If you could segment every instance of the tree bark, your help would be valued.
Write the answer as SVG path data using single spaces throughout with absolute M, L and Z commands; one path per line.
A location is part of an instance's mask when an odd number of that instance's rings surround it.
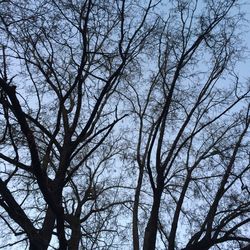
M 171 228 L 169 236 L 169 249 L 167 250 L 174 250 L 175 248 L 176 235 L 179 219 L 183 202 L 187 191 L 191 176 L 191 172 L 188 173 L 188 174 L 182 190 L 179 198 L 177 203 L 174 215 L 172 222 Z
M 154 193 L 154 197 L 153 204 L 151 211 L 149 220 L 147 224 L 144 236 L 144 239 L 143 250 L 155 250 L 157 231 L 157 225 L 159 216 L 160 200 L 161 202 L 162 189 L 156 189 Z
M 143 171 L 141 168 L 140 170 L 137 185 L 135 193 L 135 197 L 133 211 L 133 249 L 135 250 L 139 250 L 140 248 L 139 240 L 138 229 L 138 211 L 140 196 L 141 187 L 143 178 Z
M 55 218 L 56 218 L 51 208 L 49 207 L 48 206 L 45 217 L 43 224 L 42 231 L 41 229 L 40 234 L 44 241 L 46 245 L 46 248 L 44 249 L 47 249 L 51 240 L 55 223 Z
M 31 242 L 30 240 L 30 245 L 29 250 L 47 250 L 48 248 L 48 246 L 42 244 L 40 241 L 32 240 Z
M 72 222 L 70 226 L 71 230 L 72 230 L 71 237 L 68 244 L 69 250 L 77 250 L 79 249 L 79 245 L 81 237 L 81 223 L 79 218 L 75 217 L 73 219 L 72 217 Z

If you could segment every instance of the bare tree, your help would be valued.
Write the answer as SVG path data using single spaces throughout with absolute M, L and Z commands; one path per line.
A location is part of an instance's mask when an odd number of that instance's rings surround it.
M 32 249 L 145 249 L 191 250 L 212 249 L 247 249 L 249 245 L 250 190 L 249 181 L 250 168 L 249 133 L 250 112 L 249 99 L 250 85 L 242 81 L 236 71 L 236 63 L 241 57 L 240 28 L 243 18 L 240 0 L 203 0 L 144 1 L 120 0 L 105 1 L 89 0 L 80 1 L 58 0 L 45 1 L 3 0 L 0 4 L 0 65 L 0 213 L 2 236 L 1 248 L 20 247 Z
M 198 1 L 180 1 L 173 1 L 166 19 L 162 19 L 162 26 L 155 31 L 156 40 L 152 44 L 148 57 L 152 64 L 151 72 L 138 77 L 138 86 L 132 82 L 126 98 L 130 104 L 137 128 L 137 136 L 129 137 L 130 141 L 137 145 L 131 152 L 131 160 L 137 162 L 138 173 L 133 212 L 133 237 L 134 249 L 140 249 L 140 238 L 145 250 L 156 249 L 156 245 L 161 249 L 209 249 L 215 247 L 229 249 L 242 248 L 249 240 L 249 198 L 249 121 L 249 84 L 239 83 L 239 78 L 234 72 L 235 60 L 238 60 L 240 54 L 239 37 L 237 33 L 237 25 L 242 16 L 238 8 L 238 1 L 206 1 L 202 7 Z M 146 218 L 147 223 L 140 222 Z M 149 182 L 152 191 L 149 191 Z
M 1 76 L 0 81 L 1 101 L 1 168 L 0 191 L 1 197 L 0 204 L 3 210 L 1 217 L 11 231 L 19 240 L 15 243 L 26 242 L 30 249 L 47 249 L 49 245 L 56 248 L 59 243 L 59 249 L 79 249 L 80 245 L 85 249 L 108 248 L 114 244 L 117 236 L 121 235 L 117 215 L 131 199 L 122 194 L 125 187 L 121 185 L 122 175 L 109 174 L 117 167 L 112 162 L 120 154 L 119 141 L 120 135 L 112 132 L 116 124 L 127 116 L 119 111 L 119 101 L 116 90 L 127 72 L 131 70 L 157 21 L 152 20 L 151 12 L 157 3 L 150 1 L 143 3 L 128 1 L 45 1 L 31 1 L 1 1 Z M 3 247 L 14 246 L 13 242 L 7 242 Z

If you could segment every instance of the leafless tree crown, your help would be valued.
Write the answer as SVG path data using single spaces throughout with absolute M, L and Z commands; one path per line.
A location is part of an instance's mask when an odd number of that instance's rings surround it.
M 168 0 L 109 0 L 105 1 L 89 0 L 40 0 L 34 1 L 18 0 L 1 0 L 0 5 L 0 236 L 0 249 L 20 249 L 43 250 L 48 249 L 73 250 L 82 249 L 167 250 L 250 249 L 250 143 L 249 139 L 250 111 L 250 81 L 242 78 L 236 64 L 244 58 L 244 3 L 240 0 Z

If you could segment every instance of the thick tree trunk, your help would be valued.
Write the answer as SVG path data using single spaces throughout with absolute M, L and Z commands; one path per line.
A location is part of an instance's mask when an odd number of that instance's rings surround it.
M 43 224 L 42 231 L 41 229 L 40 234 L 43 239 L 45 243 L 43 244 L 46 244 L 46 248 L 44 249 L 47 249 L 51 240 L 55 223 L 55 216 L 51 208 L 49 207 L 48 206 L 45 217 Z
M 157 225 L 158 221 L 160 204 L 162 191 L 163 190 L 157 190 L 155 191 L 154 196 L 153 206 L 152 207 L 149 220 L 147 224 L 144 236 L 144 239 L 143 250 L 155 250 L 157 231 Z
M 56 221 L 57 225 L 56 226 L 57 230 L 57 234 L 59 241 L 59 249 L 62 250 L 67 250 L 67 247 L 68 243 L 65 237 L 64 219 L 64 211 L 63 207 L 60 207 L 56 216 Z
M 46 242 L 39 238 L 34 238 L 29 240 L 31 241 L 29 242 L 30 244 L 29 250 L 47 250 L 48 248 L 48 244 L 47 246 Z
M 81 226 L 80 219 L 78 218 L 73 218 L 75 219 L 71 226 L 72 234 L 71 232 L 71 237 L 68 244 L 69 248 L 67 249 L 72 250 L 77 250 L 79 249 L 79 245 L 81 238 Z

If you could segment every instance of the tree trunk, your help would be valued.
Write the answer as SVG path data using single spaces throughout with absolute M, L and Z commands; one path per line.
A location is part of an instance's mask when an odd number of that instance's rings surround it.
M 141 168 L 140 170 L 137 185 L 135 193 L 135 197 L 133 211 L 133 250 L 139 250 L 140 248 L 139 240 L 138 229 L 138 211 L 140 196 L 141 187 L 142 183 L 143 175 L 143 171 Z
M 161 199 L 162 189 L 156 189 L 156 190 L 154 193 L 154 198 L 153 205 L 151 211 L 149 220 L 147 224 L 144 236 L 144 239 L 143 250 L 154 250 L 155 248 L 156 243 L 157 227 L 158 220 L 159 214 L 160 203 Z
M 67 249 L 72 250 L 77 250 L 79 249 L 79 245 L 81 237 L 81 225 L 80 220 L 79 218 L 75 218 L 74 222 L 72 223 L 70 227 L 71 227 L 72 233 L 71 232 L 71 237 L 68 244 L 69 248 Z
M 29 250 L 46 250 L 48 249 L 48 245 L 43 240 L 36 238 L 32 239 L 30 239 L 30 245 Z
M 55 216 L 51 208 L 49 207 L 48 206 L 45 217 L 43 224 L 42 230 L 40 231 L 40 235 L 43 239 L 45 243 L 43 244 L 46 244 L 47 248 L 44 249 L 47 249 L 51 240 L 55 223 Z
M 168 250 L 174 250 L 175 248 L 176 235 L 179 219 L 183 202 L 191 179 L 191 172 L 189 172 L 186 179 L 183 187 L 179 198 L 177 203 L 174 215 L 172 222 L 171 228 L 169 236 L 169 246 Z

